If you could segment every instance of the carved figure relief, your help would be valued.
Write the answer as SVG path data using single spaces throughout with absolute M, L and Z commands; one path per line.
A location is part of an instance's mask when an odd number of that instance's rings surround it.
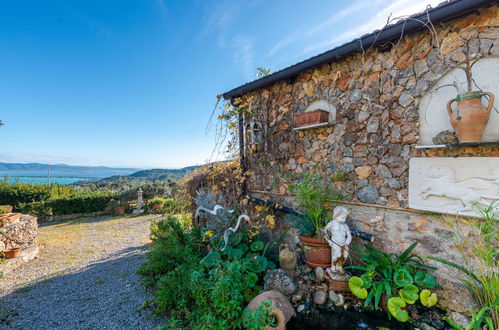
M 487 205 L 494 201 L 499 200 L 499 159 L 495 157 L 471 157 L 469 158 L 415 158 L 410 160 L 409 175 L 409 204 L 411 208 L 463 215 L 478 215 L 474 206 L 475 203 Z

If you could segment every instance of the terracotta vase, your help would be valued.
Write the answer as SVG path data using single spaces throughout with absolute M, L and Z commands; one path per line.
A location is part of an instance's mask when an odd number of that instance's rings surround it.
M 6 259 L 11 259 L 19 257 L 21 250 L 21 248 L 17 247 L 18 248 L 13 248 L 6 250 L 2 251 Z
M 266 291 L 253 298 L 249 303 L 248 308 L 254 312 L 259 306 L 261 302 L 265 301 L 270 300 L 274 309 L 272 313 L 275 316 L 278 323 L 277 327 L 269 327 L 266 329 L 273 329 L 284 330 L 287 322 L 292 318 L 290 317 L 296 316 L 295 311 L 288 298 L 281 293 L 274 290 Z
M 447 110 L 450 118 L 451 124 L 456 132 L 459 142 L 461 143 L 480 142 L 484 130 L 487 124 L 494 101 L 494 94 L 487 92 L 471 92 L 461 94 L 447 103 Z M 490 97 L 488 107 L 485 107 L 481 102 L 481 98 L 486 95 Z M 452 109 L 452 102 L 457 102 L 456 108 Z
M 299 236 L 300 240 L 304 246 L 305 261 L 308 265 L 312 267 L 316 267 L 329 268 L 331 265 L 331 249 L 328 243 L 321 239 L 316 239 L 303 236 Z

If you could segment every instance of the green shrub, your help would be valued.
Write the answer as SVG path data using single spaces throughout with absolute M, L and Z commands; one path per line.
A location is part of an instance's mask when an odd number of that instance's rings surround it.
M 412 253 L 418 243 L 414 243 L 399 255 L 392 253 L 387 253 L 370 246 L 360 247 L 355 244 L 352 244 L 356 250 L 360 253 L 360 260 L 362 265 L 356 265 L 346 266 L 345 268 L 355 269 L 365 272 L 360 277 L 354 276 L 349 279 L 349 288 L 352 293 L 360 299 L 365 300 L 364 304 L 366 307 L 373 303 L 375 309 L 379 309 L 381 298 L 384 294 L 388 300 L 388 308 L 391 315 L 401 322 L 406 322 L 408 319 L 408 314 L 403 308 L 408 304 L 413 304 L 420 300 L 422 304 L 428 307 L 432 307 L 436 303 L 437 299 L 436 294 L 432 293 L 429 289 L 436 287 L 440 287 L 433 276 L 427 272 L 438 268 L 425 265 L 421 257 Z
M 49 185 L 41 184 L 12 183 L 4 182 L 0 182 L 0 204 L 12 205 L 14 209 L 18 209 L 19 205 L 23 203 L 29 203 L 43 201 L 49 199 L 51 194 L 51 189 Z
M 260 291 L 266 269 L 275 267 L 274 263 L 266 259 L 271 245 L 259 241 L 242 228 L 240 232 L 231 236 L 227 247 L 222 251 L 223 241 L 209 230 L 202 236 L 198 229 L 193 229 L 185 222 L 186 214 L 170 215 L 151 224 L 151 237 L 154 247 L 149 254 L 149 259 L 139 268 L 139 274 L 146 276 L 146 284 L 156 286 L 155 300 L 156 310 L 159 315 L 168 314 L 171 328 L 209 329 L 240 329 L 242 325 L 244 306 Z M 208 240 L 212 250 L 207 254 L 205 245 Z
M 5 214 L 10 212 L 11 208 L 11 206 L 9 205 L 0 205 L 0 214 Z
M 108 192 L 95 192 L 93 193 L 88 193 L 72 196 L 68 196 L 52 199 L 47 202 L 52 210 L 52 214 L 57 215 L 61 215 L 77 213 L 86 213 L 100 211 L 104 210 L 115 195 L 115 194 Z
M 80 194 L 67 196 L 56 198 L 52 198 L 45 201 L 23 204 L 20 206 L 21 212 L 37 216 L 56 215 L 62 215 L 78 213 L 87 213 L 105 210 L 111 200 L 116 194 L 109 192 L 96 192 L 90 193 L 86 192 Z
M 50 185 L 44 184 L 37 184 L 21 183 L 17 182 L 13 183 L 9 183 L 5 181 L 0 181 L 0 205 L 5 204 L 12 205 L 15 210 L 18 210 L 22 204 L 32 203 L 45 201 L 51 198 L 58 198 L 64 196 L 74 195 L 76 191 L 73 187 L 65 185 L 54 184 Z

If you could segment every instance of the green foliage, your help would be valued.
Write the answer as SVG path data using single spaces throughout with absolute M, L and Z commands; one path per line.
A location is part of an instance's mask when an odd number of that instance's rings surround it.
M 266 300 L 261 302 L 255 311 L 250 310 L 249 308 L 245 308 L 243 316 L 244 316 L 244 327 L 249 330 L 260 330 L 265 329 L 269 327 L 277 327 L 277 321 L 275 317 L 272 313 L 275 309 L 270 300 Z
M 407 322 L 409 318 L 408 311 L 401 309 L 406 307 L 406 302 L 402 299 L 398 297 L 393 297 L 389 299 L 388 300 L 388 309 L 391 315 L 395 317 L 398 321 L 403 322 Z
M 146 279 L 146 284 L 155 286 L 156 291 L 155 300 L 156 311 L 160 315 L 169 315 L 170 327 L 175 328 L 204 329 L 238 329 L 242 327 L 242 318 L 244 307 L 262 288 L 264 271 L 272 265 L 267 256 L 272 246 L 259 241 L 250 230 L 243 228 L 229 238 L 229 245 L 222 251 L 223 240 L 211 231 L 201 232 L 182 224 L 178 215 L 170 215 L 153 223 L 151 227 L 151 237 L 154 246 L 145 264 L 138 270 Z M 203 242 L 210 244 L 212 250 L 206 255 L 206 246 Z M 248 247 L 254 244 L 256 252 Z
M 357 298 L 362 299 L 366 299 L 368 294 L 368 293 L 365 287 L 364 288 L 364 283 L 361 278 L 357 277 L 358 276 L 354 276 L 349 279 L 348 284 L 350 290 Z
M 25 204 L 20 205 L 21 212 L 37 216 L 50 215 L 63 215 L 77 213 L 86 213 L 104 210 L 115 195 L 110 192 L 97 192 L 99 191 L 91 193 L 83 193 L 55 198 L 51 198 L 45 201 Z
M 404 304 L 413 304 L 420 298 L 419 293 L 421 289 L 429 289 L 437 286 L 436 281 L 427 271 L 436 269 L 437 268 L 425 265 L 421 257 L 412 253 L 418 243 L 414 243 L 399 255 L 384 252 L 370 246 L 366 246 L 362 248 L 354 244 L 353 245 L 360 254 L 361 265 L 346 266 L 345 268 L 356 269 L 365 272 L 361 277 L 352 277 L 349 282 L 350 291 L 355 295 L 361 299 L 365 299 L 365 307 L 374 302 L 374 309 L 379 308 L 382 295 L 385 295 L 389 302 L 392 297 L 392 310 L 389 309 L 390 313 L 398 320 L 405 319 L 404 312 L 398 310 L 401 300 Z M 437 299 L 435 293 L 432 299 Z
M 0 214 L 5 214 L 10 212 L 11 208 L 11 206 L 9 205 L 0 205 Z
M 342 200 L 345 196 L 340 192 L 334 188 L 328 187 L 324 182 L 322 178 L 319 174 L 305 173 L 303 179 L 298 183 L 290 186 L 290 191 L 295 197 L 300 205 L 306 212 L 307 216 L 305 219 L 312 224 L 316 235 L 327 223 L 330 219 L 331 203 L 337 200 Z
M 427 289 L 424 290 L 420 292 L 420 300 L 423 306 L 432 307 L 436 305 L 437 301 L 437 296 L 435 293 L 431 293 L 431 291 Z
M 451 218 L 447 219 L 447 224 L 453 229 L 453 234 L 452 241 L 454 246 L 464 260 L 464 265 L 459 265 L 450 261 L 440 258 L 429 256 L 427 258 L 435 260 L 455 268 L 463 272 L 467 276 L 461 280 L 466 286 L 472 297 L 476 305 L 475 311 L 472 315 L 475 322 L 479 321 L 485 323 L 492 322 L 493 326 L 489 328 L 499 328 L 499 289 L 499 250 L 497 245 L 499 241 L 499 223 L 498 202 L 494 201 L 488 205 L 482 205 L 475 202 L 475 207 L 483 219 L 470 218 L 466 219 L 456 218 Z
M 11 183 L 4 182 L 0 182 L 0 204 L 5 204 L 12 205 L 14 209 L 18 209 L 19 205 L 23 203 L 27 203 L 43 201 L 49 199 L 51 195 L 51 188 L 49 185 L 41 184 L 12 183 Z

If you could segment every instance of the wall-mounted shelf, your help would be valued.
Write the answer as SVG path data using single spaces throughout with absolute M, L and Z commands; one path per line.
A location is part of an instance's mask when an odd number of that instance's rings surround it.
M 458 143 L 450 144 L 430 145 L 424 145 L 416 146 L 416 149 L 427 149 L 442 148 L 463 147 L 473 147 L 482 146 L 499 145 L 499 141 L 495 142 L 478 142 Z
M 296 127 L 292 129 L 295 130 L 297 130 L 295 131 L 302 130 L 313 129 L 323 127 L 331 126 L 335 123 L 329 122 L 324 122 L 326 123 L 322 123 L 310 125 L 300 127 Z

